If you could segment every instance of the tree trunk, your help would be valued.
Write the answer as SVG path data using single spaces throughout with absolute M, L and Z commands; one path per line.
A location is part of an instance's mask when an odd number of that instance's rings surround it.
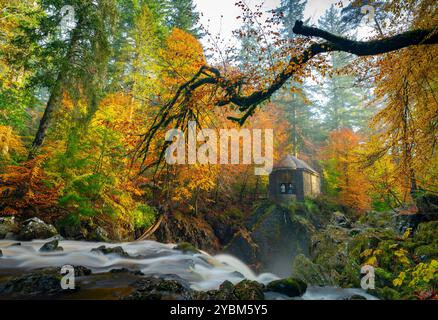
M 28 159 L 33 159 L 36 153 L 43 144 L 45 139 L 50 122 L 52 118 L 53 112 L 60 103 L 62 99 L 62 92 L 64 81 L 65 74 L 68 70 L 70 64 L 73 63 L 74 53 L 76 49 L 79 38 L 79 21 L 78 24 L 73 31 L 72 37 L 70 41 L 69 49 L 65 60 L 62 64 L 60 68 L 59 72 L 54 84 L 45 110 L 43 116 L 40 121 L 38 129 L 29 152 Z

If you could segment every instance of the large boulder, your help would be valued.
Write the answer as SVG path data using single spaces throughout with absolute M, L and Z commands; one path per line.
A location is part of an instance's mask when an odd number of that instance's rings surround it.
M 54 240 L 44 244 L 40 249 L 39 251 L 42 252 L 50 252 L 59 251 L 63 251 L 63 248 L 59 246 L 59 244 L 58 240 Z
M 415 200 L 416 204 L 419 214 L 426 215 L 428 218 L 436 220 L 438 217 L 438 195 L 432 194 L 423 194 L 425 195 L 417 196 Z
M 151 239 L 166 243 L 177 243 L 186 242 L 191 244 L 197 248 L 211 252 L 219 251 L 220 247 L 220 244 L 211 227 L 204 219 L 194 216 L 175 212 L 171 215 L 163 217 L 163 220 Z
M 135 282 L 132 286 L 136 289 L 131 294 L 123 299 L 130 300 L 189 300 L 193 299 L 194 291 L 190 289 L 189 285 L 178 280 L 172 279 L 166 279 L 151 277 L 146 277 L 148 278 L 141 279 Z
M 330 280 L 330 278 L 324 271 L 321 266 L 314 263 L 307 257 L 301 254 L 296 257 L 292 266 L 292 276 L 297 279 L 299 279 L 306 283 L 312 285 L 319 286 L 334 285 Z
M 299 254 L 309 255 L 313 226 L 305 218 L 282 206 L 268 203 L 260 206 L 248 220 L 247 223 L 248 233 L 242 232 L 238 233 L 227 247 L 227 251 L 248 263 L 252 264 L 256 260 L 262 267 L 263 271 L 271 272 L 282 277 L 289 277 L 291 274 L 291 266 L 295 257 Z
M 291 266 L 294 259 L 298 254 L 308 255 L 310 251 L 312 229 L 312 225 L 304 218 L 295 214 L 282 206 L 272 205 L 253 227 L 251 235 L 252 239 L 258 246 L 258 258 L 265 269 L 281 277 L 288 277 L 291 273 Z
M 18 233 L 20 229 L 18 224 L 15 220 L 14 217 L 0 217 L 0 240 L 3 239 L 13 239 Z
M 299 279 L 291 278 L 287 278 L 285 279 L 281 279 L 270 282 L 266 287 L 266 291 L 270 291 L 282 294 L 291 297 L 295 297 L 303 295 L 307 289 L 307 284 L 303 281 Z
M 259 283 L 255 281 L 248 280 L 244 280 L 235 285 L 234 292 L 235 296 L 240 300 L 263 300 L 264 298 L 264 285 Z
M 56 296 L 69 291 L 62 290 L 61 283 L 62 276 L 57 268 L 48 268 L 46 269 L 36 270 L 12 279 L 5 284 L 2 290 L 0 290 L 0 295 L 8 296 L 10 298 L 39 298 Z
M 251 266 L 256 266 L 257 262 L 257 252 L 258 246 L 253 241 L 249 232 L 245 229 L 241 229 L 240 231 L 236 233 L 229 245 L 225 247 L 224 251 L 232 255 L 239 257 L 242 261 Z
M 23 222 L 18 238 L 20 240 L 27 241 L 35 239 L 45 239 L 50 238 L 58 234 L 56 229 L 52 224 L 47 224 L 38 218 L 32 218 Z

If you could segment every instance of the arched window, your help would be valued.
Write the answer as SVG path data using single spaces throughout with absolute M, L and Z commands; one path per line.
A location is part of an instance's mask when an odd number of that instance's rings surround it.
M 281 183 L 280 186 L 280 193 L 282 194 L 286 194 L 286 185 L 285 183 Z

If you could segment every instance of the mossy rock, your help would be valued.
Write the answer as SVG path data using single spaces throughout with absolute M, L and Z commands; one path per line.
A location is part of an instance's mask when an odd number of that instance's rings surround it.
M 430 221 L 432 222 L 428 222 L 419 224 L 414 236 L 414 241 L 419 242 L 423 242 L 429 244 L 435 242 L 433 243 L 438 243 L 438 221 Z
M 126 252 L 125 252 L 123 248 L 119 246 L 113 247 L 107 247 L 103 245 L 99 247 L 91 249 L 91 252 L 97 252 L 106 255 L 112 254 L 121 256 L 122 257 L 131 258 L 131 256 Z
M 200 251 L 191 244 L 187 242 L 181 242 L 176 246 L 172 249 L 181 251 L 184 253 L 200 253 Z
M 375 282 L 376 280 L 375 286 L 379 288 L 382 288 L 392 286 L 393 280 L 398 276 L 382 268 L 375 268 L 374 273 L 375 271 Z
M 276 280 L 271 282 L 267 285 L 266 290 L 279 293 L 286 295 L 290 297 L 294 297 L 303 295 L 307 289 L 307 284 L 303 281 L 299 279 L 293 278 L 287 278 L 285 279 Z
M 383 287 L 385 288 L 376 288 L 376 290 L 369 293 L 375 295 L 381 299 L 386 300 L 399 300 L 401 297 L 399 292 L 393 289 L 388 287 Z
M 417 256 L 423 261 L 438 257 L 438 244 L 436 243 L 432 243 L 434 244 L 427 245 L 423 245 L 416 248 L 414 252 L 416 256 Z
M 195 293 L 195 299 L 198 300 L 238 300 L 234 292 L 235 287 L 234 286 L 231 282 L 227 280 L 221 284 L 218 290 L 200 291 Z
M 292 268 L 292 276 L 305 282 L 312 285 L 322 286 L 332 284 L 326 276 L 323 271 L 321 266 L 314 263 L 308 258 L 304 254 L 300 254 L 295 257 Z
M 259 283 L 255 281 L 248 280 L 244 280 L 235 285 L 234 292 L 235 296 L 240 300 L 264 300 L 264 285 Z

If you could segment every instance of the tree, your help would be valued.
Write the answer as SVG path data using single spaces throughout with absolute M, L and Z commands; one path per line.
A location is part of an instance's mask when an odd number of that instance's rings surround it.
M 323 116 L 323 124 L 328 131 L 347 127 L 359 129 L 365 128 L 371 117 L 372 108 L 364 108 L 367 95 L 367 89 L 362 87 L 370 84 L 363 84 L 360 88 L 358 82 L 353 75 L 347 74 L 345 69 L 353 60 L 352 56 L 344 52 L 331 52 L 329 64 L 331 72 L 322 85 L 322 92 L 324 95 L 324 99 L 321 104 L 320 109 Z M 335 35 L 342 35 L 349 34 L 350 27 L 342 22 L 340 13 L 333 4 L 319 20 L 319 26 L 323 29 Z
M 296 81 L 291 81 L 285 84 L 282 89 L 278 91 L 274 98 L 277 104 L 284 109 L 287 118 L 291 127 L 291 140 L 292 152 L 296 157 L 300 151 L 305 158 L 305 154 L 311 155 L 312 150 L 311 136 L 315 131 L 316 126 L 312 125 L 315 121 L 312 110 L 309 106 L 309 101 L 307 97 L 307 87 L 305 82 L 296 79 Z M 294 42 L 296 35 L 293 31 L 295 21 L 303 19 L 307 1 L 297 0 L 282 0 L 279 8 L 275 11 L 280 14 L 282 25 L 282 39 L 287 43 L 291 50 L 293 50 Z
M 435 182 L 437 177 L 436 164 L 437 160 L 436 149 L 437 132 L 436 128 L 438 109 L 436 94 L 438 76 L 434 67 L 436 63 L 437 49 L 435 45 L 424 47 L 410 47 L 401 52 L 396 52 L 391 55 L 382 56 L 378 62 L 378 67 L 371 75 L 375 80 L 376 86 L 374 103 L 384 107 L 375 115 L 372 124 L 373 134 L 368 145 L 368 151 L 367 162 L 371 166 L 382 161 L 391 161 L 392 165 L 387 175 L 391 180 L 396 181 L 393 188 L 399 190 L 399 197 L 402 202 L 410 202 L 421 190 L 436 192 L 438 187 Z M 404 9 L 411 10 L 416 13 L 411 17 L 406 17 L 405 23 L 410 23 L 416 28 L 423 28 L 428 25 L 437 23 L 437 18 L 434 12 L 437 3 L 433 1 L 423 1 L 419 4 L 413 1 L 406 1 Z M 393 21 L 387 28 L 392 29 L 398 28 Z
M 242 116 L 228 118 L 242 125 L 256 110 L 257 106 L 269 99 L 276 92 L 292 77 L 299 77 L 307 63 L 320 54 L 337 51 L 347 52 L 360 56 L 371 56 L 396 51 L 408 47 L 418 45 L 424 46 L 438 43 L 438 34 L 434 29 L 426 28 L 403 32 L 387 38 L 365 42 L 350 40 L 317 28 L 304 26 L 301 21 L 297 21 L 293 29 L 294 33 L 305 36 L 321 38 L 327 41 L 322 43 L 313 43 L 303 48 L 300 54 L 292 56 L 287 64 L 279 71 L 275 77 L 269 79 L 268 83 L 251 85 L 245 82 L 245 78 L 240 76 L 229 79 L 223 75 L 219 69 L 207 65 L 202 66 L 194 76 L 180 86 L 170 101 L 163 106 L 160 118 L 154 121 L 144 139 L 139 151 L 143 154 L 148 150 L 151 139 L 169 119 L 170 110 L 180 109 L 178 118 L 182 119 L 187 112 L 186 108 L 181 108 L 181 103 L 186 104 L 188 96 L 201 87 L 215 87 L 216 97 L 215 106 L 221 106 L 232 104 L 237 107 Z M 246 83 L 247 89 L 241 90 Z
M 362 213 L 370 208 L 371 200 L 368 194 L 370 186 L 368 181 L 365 175 L 361 174 L 361 170 L 359 158 L 359 147 L 360 137 L 350 129 L 345 128 L 331 132 L 329 136 L 329 142 L 325 154 L 326 168 L 324 172 L 325 181 L 327 181 L 327 189 L 331 195 L 336 196 L 340 203 L 354 209 L 357 213 Z
M 171 1 L 167 0 L 164 6 L 164 12 L 169 28 L 177 28 L 185 31 L 195 36 L 196 37 L 200 37 L 200 31 L 198 25 L 199 18 L 199 14 L 196 10 L 196 6 L 193 4 L 193 0 L 175 0 Z
M 45 47 L 35 47 L 31 54 L 36 61 L 35 67 L 38 71 L 34 80 L 35 85 L 48 86 L 50 94 L 30 151 L 29 158 L 33 157 L 35 153 L 42 145 L 46 136 L 53 113 L 61 102 L 63 93 L 67 92 L 73 97 L 86 99 L 89 111 L 87 118 L 89 119 L 97 108 L 98 102 L 101 98 L 105 81 L 105 76 L 110 55 L 109 46 L 109 32 L 112 27 L 115 16 L 115 2 L 111 0 L 89 1 L 78 0 L 71 3 L 75 10 L 76 23 L 71 32 L 64 35 L 59 33 L 59 23 L 62 18 L 59 14 L 62 4 L 57 1 L 42 1 L 42 10 L 48 13 L 40 19 L 37 27 L 28 30 L 28 37 L 37 43 L 45 43 Z

